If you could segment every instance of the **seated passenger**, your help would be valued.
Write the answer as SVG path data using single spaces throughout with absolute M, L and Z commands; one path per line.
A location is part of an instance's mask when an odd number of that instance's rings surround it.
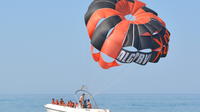
M 66 104 L 63 100 L 64 105 L 63 103 L 63 106 L 67 106 L 67 101 Z
M 72 104 L 72 108 L 76 107 L 75 106 L 73 101 Z
M 89 99 L 88 98 L 87 107 L 87 108 L 91 109 L 92 108 L 92 104 L 91 104 Z
M 60 104 L 62 106 L 64 106 L 64 102 L 62 98 L 61 97 L 59 105 Z
M 69 107 L 72 107 L 72 101 L 70 99 L 69 103 Z
M 68 106 L 69 106 L 69 101 L 65 104 Z
M 79 106 L 77 102 L 75 104 L 76 109 L 77 108 L 79 107 Z
M 51 104 L 56 104 L 55 99 L 53 97 L 52 100 Z
M 79 105 L 78 106 L 79 108 L 83 108 L 83 105 L 81 101 L 79 101 Z
M 57 98 L 55 104 L 58 105 L 59 105 L 59 102 Z

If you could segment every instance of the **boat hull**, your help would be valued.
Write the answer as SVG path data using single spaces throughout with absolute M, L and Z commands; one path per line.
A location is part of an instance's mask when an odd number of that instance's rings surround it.
M 52 104 L 47 104 L 46 106 L 45 104 L 46 111 L 49 112 L 110 112 L 110 110 L 106 109 L 86 109 L 78 108 L 74 108 L 63 106 L 56 105 Z

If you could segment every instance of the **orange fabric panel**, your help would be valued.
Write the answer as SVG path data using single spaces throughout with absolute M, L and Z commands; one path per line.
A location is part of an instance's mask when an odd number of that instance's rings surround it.
M 134 8 L 135 3 L 129 2 L 128 1 L 129 10 L 130 14 L 135 15 L 133 14 Z
M 169 40 L 170 40 L 170 35 L 168 31 L 169 30 L 166 30 L 165 35 L 164 37 L 168 39 Z M 170 41 L 168 41 L 168 42 L 169 42 Z
M 118 11 L 124 16 L 130 13 L 130 12 L 127 0 L 121 0 L 117 2 L 116 5 L 115 9 Z
M 123 18 L 125 17 L 121 16 L 120 15 L 121 15 L 118 11 L 108 8 L 102 8 L 104 9 L 100 9 L 95 12 L 91 17 L 88 22 L 87 26 L 88 32 L 90 39 L 91 39 L 96 27 L 96 26 L 101 19 L 116 15 L 119 15 L 122 19 Z
M 165 42 L 168 43 L 170 38 L 168 31 L 166 31 L 164 37 Z
M 129 21 L 124 20 L 122 21 L 118 24 L 115 27 L 112 33 L 105 41 L 102 47 L 101 52 L 102 52 L 115 59 L 118 57 L 119 52 L 120 52 L 123 45 L 124 40 L 125 42 L 126 35 L 128 31 L 130 23 Z
M 132 13 L 132 14 L 136 13 L 139 9 L 145 6 L 146 6 L 146 4 L 140 1 L 136 0 L 135 0 L 134 7 Z
M 99 63 L 99 64 L 102 68 L 107 69 L 112 68 L 110 67 L 120 66 L 116 61 L 115 59 L 114 61 L 109 63 L 105 61 L 104 60 L 100 54 Z
M 104 61 L 104 59 L 102 57 L 100 52 L 98 53 L 94 53 L 94 48 L 95 47 L 91 46 L 91 50 L 92 56 L 95 61 L 99 63 L 99 64 L 102 68 L 107 69 L 112 68 L 110 67 L 120 66 L 117 62 L 115 59 L 113 62 L 108 62 Z
M 140 1 L 136 0 L 135 1 L 135 3 L 130 2 L 126 0 L 119 0 L 121 1 L 117 2 L 116 6 L 116 10 L 123 14 L 124 16 L 130 14 L 135 15 L 133 14 L 137 12 L 137 10 L 138 10 L 144 6 L 146 5 L 146 4 Z
M 134 13 L 134 16 L 144 13 L 147 13 L 142 9 L 143 8 L 139 9 Z
M 101 52 L 95 53 L 94 52 L 94 48 L 95 47 L 91 46 L 91 51 L 93 59 L 97 62 L 99 61 L 100 53 Z

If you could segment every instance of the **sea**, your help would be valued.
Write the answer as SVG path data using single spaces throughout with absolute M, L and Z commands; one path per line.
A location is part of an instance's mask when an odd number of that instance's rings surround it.
M 111 112 L 200 112 L 200 94 L 98 94 L 100 95 L 95 95 L 94 99 L 95 98 L 99 108 L 106 108 L 111 110 Z M 17 94 L 19 95 L 0 95 L 0 112 L 46 112 L 44 106 L 46 104 L 50 103 L 52 98 L 56 98 L 58 99 L 62 98 L 66 101 L 70 100 L 74 101 L 75 99 L 74 95 L 70 94 L 31 94 L 21 95 Z

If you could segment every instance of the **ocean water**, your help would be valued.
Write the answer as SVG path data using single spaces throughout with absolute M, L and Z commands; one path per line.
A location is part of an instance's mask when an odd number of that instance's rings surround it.
M 200 94 L 148 94 L 103 94 L 99 95 L 96 95 L 95 98 L 97 103 L 99 107 L 103 108 L 107 108 L 111 110 L 113 112 L 200 112 Z M 0 112 L 45 112 L 44 106 L 43 105 L 51 102 L 51 98 L 63 98 L 65 101 L 70 100 L 75 100 L 74 95 L 68 94 L 64 95 L 64 94 L 41 95 L 37 94 L 38 95 L 0 95 Z

